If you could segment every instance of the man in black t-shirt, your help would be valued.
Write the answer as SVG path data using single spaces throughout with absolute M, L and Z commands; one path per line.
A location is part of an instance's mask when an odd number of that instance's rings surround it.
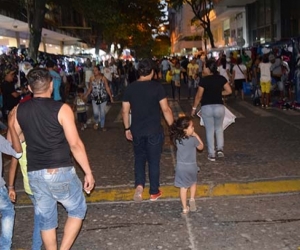
M 134 196 L 135 201 L 142 201 L 142 195 L 145 184 L 145 170 L 146 162 L 148 162 L 150 187 L 150 200 L 155 201 L 160 197 L 162 193 L 159 189 L 160 160 L 164 138 L 163 129 L 161 123 L 161 110 L 169 126 L 173 124 L 173 114 L 168 104 L 165 91 L 161 83 L 152 80 L 154 73 L 154 67 L 152 59 L 144 59 L 139 63 L 138 72 L 140 76 L 138 80 L 130 84 L 126 90 L 123 99 L 123 112 L 123 121 L 125 128 L 125 135 L 128 140 L 133 142 L 135 161 L 135 184 L 136 190 Z M 131 125 L 129 121 L 129 116 L 130 110 L 132 119 Z

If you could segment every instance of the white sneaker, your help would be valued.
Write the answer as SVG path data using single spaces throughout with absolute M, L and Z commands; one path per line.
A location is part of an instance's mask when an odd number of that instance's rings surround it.
M 220 157 L 224 157 L 224 152 L 222 150 L 218 150 L 217 153 L 217 157 L 222 158 Z
M 87 124 L 85 124 L 82 126 L 86 129 L 87 128 Z
M 142 195 L 143 191 L 143 187 L 140 185 L 139 184 L 136 188 L 133 199 L 135 202 L 141 202 L 143 200 Z
M 208 160 L 214 162 L 216 161 L 215 157 L 208 155 Z

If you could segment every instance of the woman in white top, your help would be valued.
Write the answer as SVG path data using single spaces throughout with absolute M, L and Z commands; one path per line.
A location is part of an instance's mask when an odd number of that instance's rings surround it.
M 269 61 L 268 56 L 265 54 L 263 57 L 262 62 L 259 63 L 260 77 L 260 83 L 262 95 L 261 98 L 262 107 L 264 107 L 268 108 L 268 106 L 270 102 L 271 81 L 271 70 L 270 70 L 272 65 Z
M 221 58 L 220 63 L 220 67 L 219 65 L 218 70 L 220 74 L 221 75 L 226 78 L 227 82 L 230 82 L 231 75 L 230 74 L 230 65 L 231 64 L 227 63 L 226 56 L 225 56 Z
M 242 60 L 240 56 L 237 60 L 237 64 L 235 65 L 234 65 L 232 73 L 232 79 L 234 80 L 235 92 L 235 96 L 236 98 L 240 91 L 241 95 L 242 100 L 244 100 L 243 83 L 244 82 L 248 80 L 246 78 L 247 70 L 246 66 L 242 64 Z

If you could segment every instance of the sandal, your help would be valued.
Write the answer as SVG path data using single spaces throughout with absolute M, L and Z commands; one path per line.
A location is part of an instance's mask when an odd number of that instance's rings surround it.
M 189 213 L 189 206 L 187 206 L 187 208 L 182 210 L 182 213 L 180 214 L 185 215 Z

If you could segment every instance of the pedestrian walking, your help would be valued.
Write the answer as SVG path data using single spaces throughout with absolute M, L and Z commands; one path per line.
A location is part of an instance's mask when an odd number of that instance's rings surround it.
M 16 84 L 15 77 L 17 69 L 12 65 L 8 63 L 8 64 L 4 66 L 2 73 L 1 92 L 2 90 L 3 102 L 2 113 L 4 121 L 7 121 L 7 117 L 9 112 L 18 104 L 21 98 L 21 91 L 17 91 L 15 87 L 15 82 Z
M 135 173 L 135 188 L 134 201 L 142 201 L 142 195 L 145 184 L 145 172 L 146 162 L 148 162 L 150 187 L 149 191 L 151 202 L 156 200 L 163 194 L 159 189 L 160 165 L 160 161 L 163 143 L 164 141 L 164 134 L 161 122 L 161 110 L 169 126 L 173 124 L 173 115 L 167 101 L 167 97 L 164 88 L 160 82 L 152 80 L 154 73 L 154 67 L 152 59 L 146 58 L 139 62 L 138 71 L 139 79 L 128 86 L 125 92 L 122 105 L 123 108 L 122 113 L 126 139 L 133 142 L 135 161 L 134 171 Z M 131 109 L 132 121 L 130 125 L 129 121 L 129 115 Z
M 84 145 L 79 137 L 76 127 L 73 111 L 70 106 L 61 102 L 54 101 L 51 97 L 53 87 L 53 83 L 48 69 L 36 68 L 30 71 L 27 76 L 29 87 L 34 96 L 31 100 L 19 104 L 17 111 L 16 129 L 18 134 L 23 133 L 27 146 L 27 167 L 29 183 L 33 194 L 36 198 L 36 208 L 40 215 L 40 229 L 45 249 L 57 249 L 56 229 L 58 225 L 57 222 L 57 202 L 61 203 L 65 208 L 68 214 L 60 249 L 70 249 L 79 233 L 87 208 L 86 202 L 82 190 L 83 189 L 89 194 L 94 187 L 95 181 L 90 167 Z M 76 173 L 71 158 L 71 153 L 81 167 L 85 174 L 83 187 Z
M 94 123 L 93 129 L 98 130 L 100 125 L 100 127 L 102 131 L 106 131 L 105 124 L 105 117 L 106 115 L 105 110 L 107 103 L 109 97 L 112 104 L 114 102 L 107 78 L 100 72 L 100 68 L 99 66 L 95 66 L 93 70 L 94 74 L 93 75 L 90 79 L 90 83 L 89 88 L 86 94 L 88 95 L 91 94 L 92 100 L 92 104 L 94 119 L 95 125 Z
M 80 128 L 82 131 L 87 128 L 87 105 L 86 107 L 87 101 L 87 94 L 88 93 L 84 94 L 84 88 L 80 87 L 77 90 L 77 95 L 74 100 L 73 105 L 73 111 L 75 111 L 77 116 L 77 122 L 80 127 Z
M 53 60 L 49 60 L 46 62 L 46 66 L 49 71 L 52 78 L 53 86 L 53 99 L 56 101 L 62 101 L 61 93 L 60 88 L 61 90 L 62 79 L 60 75 L 55 69 L 55 67 L 57 67 L 56 63 Z
M 170 132 L 171 139 L 173 142 L 177 150 L 176 157 L 175 181 L 174 185 L 180 188 L 180 197 L 182 205 L 182 214 L 186 214 L 190 211 L 196 211 L 196 206 L 195 199 L 197 184 L 197 175 L 198 171 L 197 160 L 196 154 L 197 150 L 203 150 L 204 145 L 200 137 L 195 133 L 194 129 L 194 125 L 191 117 L 185 116 L 177 119 L 171 127 Z M 190 192 L 189 207 L 187 204 L 187 192 L 190 188 Z
M 206 137 L 208 149 L 208 160 L 215 161 L 216 152 L 215 151 L 215 142 L 214 138 L 216 137 L 217 157 L 224 157 L 223 149 L 224 145 L 224 139 L 223 122 L 225 114 L 225 108 L 223 103 L 222 96 L 230 95 L 232 91 L 228 81 L 227 81 L 225 77 L 221 76 L 217 70 L 217 64 L 214 59 L 210 59 L 206 61 L 206 67 L 208 71 L 206 76 L 201 80 L 197 92 L 192 109 L 191 115 L 194 116 L 198 105 L 201 101 L 201 115 L 203 119 L 206 133 Z
M 197 88 L 195 88 L 195 82 L 196 74 L 200 73 L 199 72 L 199 66 L 196 62 L 196 60 L 194 57 L 189 64 L 187 66 L 188 84 L 188 99 L 193 98 L 196 94 Z
M 270 103 L 271 82 L 271 68 L 272 64 L 269 62 L 268 55 L 264 55 L 261 62 L 259 63 L 258 68 L 260 73 L 260 77 L 261 95 L 261 102 L 262 108 L 268 108 Z
M 232 78 L 234 83 L 235 94 L 235 98 L 237 98 L 240 93 L 241 95 L 241 99 L 244 100 L 244 96 L 243 85 L 244 82 L 247 82 L 247 69 L 245 65 L 243 64 L 242 63 L 242 59 L 240 56 L 237 60 L 237 64 L 233 66 L 232 74 Z
M 12 144 L 1 135 L 0 136 L 0 196 L 0 203 L 1 225 L 0 244 L 1 250 L 10 250 L 11 248 L 13 231 L 15 215 L 14 207 L 9 197 L 7 187 L 9 190 L 12 186 L 5 187 L 5 182 L 2 176 L 2 153 L 12 156 L 18 159 L 22 156 L 22 149 L 20 143 L 19 138 L 14 128 L 15 114 L 15 109 L 12 109 L 8 116 L 8 120 L 9 132 L 11 137 Z
M 30 188 L 28 179 L 27 168 L 27 164 L 26 143 L 22 132 L 19 136 L 19 140 L 21 143 L 23 153 L 21 158 L 19 159 L 19 163 L 23 178 L 23 183 L 24 189 L 26 193 L 32 202 L 34 206 L 34 222 L 32 240 L 32 250 L 40 250 L 42 246 L 42 240 L 41 236 L 39 223 L 40 219 L 39 212 L 36 206 L 36 199 L 33 194 Z M 17 168 L 18 164 L 18 160 L 12 157 L 9 169 L 8 182 L 8 194 L 10 199 L 13 204 L 16 200 L 17 195 L 14 186 Z M 10 130 L 7 135 L 7 139 L 11 140 L 11 135 Z M 24 98 L 19 102 L 23 102 L 32 99 Z M 14 118 L 15 120 L 15 115 Z
M 24 189 L 26 193 L 30 199 L 34 207 L 34 221 L 32 239 L 32 250 L 40 250 L 42 247 L 42 240 L 41 236 L 39 222 L 40 224 L 40 217 L 39 212 L 36 205 L 36 199 L 33 194 L 30 188 L 28 179 L 27 168 L 26 144 L 24 140 L 24 136 L 22 133 L 19 137 L 21 142 L 23 153 L 22 157 L 19 159 L 19 163 L 23 178 L 23 183 Z M 14 186 L 15 178 L 17 169 L 18 161 L 17 159 L 13 158 L 11 160 L 9 171 L 8 187 L 9 186 L 8 192 L 10 200 L 14 203 L 16 201 L 17 195 Z M 9 133 L 8 136 L 9 138 Z

